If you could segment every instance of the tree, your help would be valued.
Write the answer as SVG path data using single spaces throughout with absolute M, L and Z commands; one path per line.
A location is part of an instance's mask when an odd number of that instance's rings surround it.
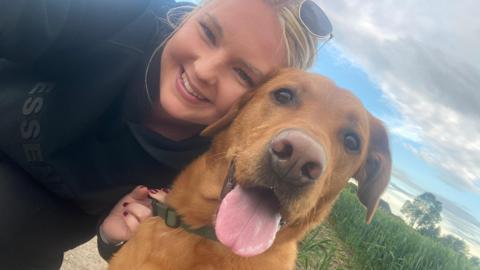
M 470 260 L 471 264 L 475 267 L 480 267 L 480 259 L 477 257 L 474 256 L 470 258 Z
M 445 245 L 449 247 L 460 254 L 467 255 L 468 251 L 468 248 L 465 242 L 462 240 L 452 235 L 447 235 L 445 236 L 440 238 L 440 241 Z
M 440 227 L 436 226 L 431 226 L 427 227 L 423 227 L 416 229 L 423 235 L 428 236 L 432 238 L 438 238 L 440 235 Z
M 404 214 L 407 219 L 408 224 L 415 229 L 421 233 L 428 236 L 433 237 L 439 237 L 440 230 L 437 225 L 441 220 L 442 203 L 436 199 L 436 197 L 432 193 L 426 192 L 414 198 L 413 202 L 407 200 L 402 207 L 400 211 Z
M 380 199 L 379 203 L 378 208 L 383 210 L 385 213 L 392 214 L 391 208 L 389 204 L 385 200 L 381 199 Z

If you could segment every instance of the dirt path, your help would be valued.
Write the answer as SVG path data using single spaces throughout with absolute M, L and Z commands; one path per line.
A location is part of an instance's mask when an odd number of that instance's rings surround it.
M 98 254 L 96 242 L 96 238 L 94 238 L 86 243 L 76 248 L 65 253 L 63 263 L 60 270 L 103 270 L 107 269 L 107 264 Z

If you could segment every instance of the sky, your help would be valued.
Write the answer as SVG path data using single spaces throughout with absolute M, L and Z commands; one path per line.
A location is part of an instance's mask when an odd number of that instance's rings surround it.
M 391 182 L 383 197 L 391 206 L 394 213 L 401 216 L 399 211 L 404 202 L 427 191 L 433 193 L 443 205 L 441 228 L 442 234 L 453 234 L 466 242 L 472 255 L 480 257 L 480 120 L 480 22 L 478 15 L 480 4 L 477 0 L 447 1 L 443 0 L 429 1 L 317 0 L 332 21 L 335 37 L 318 54 L 318 59 L 311 71 L 320 73 L 333 79 L 340 86 L 350 90 L 363 101 L 368 110 L 384 121 L 388 128 L 393 157 L 393 169 Z
M 363 101 L 366 108 L 385 123 L 389 131 L 393 160 L 393 169 L 391 182 L 383 197 L 390 205 L 394 214 L 401 215 L 399 211 L 404 202 L 426 192 L 432 192 L 443 205 L 441 234 L 451 234 L 465 241 L 472 255 L 480 257 L 480 120 L 480 20 L 478 14 L 480 4 L 478 0 L 449 1 L 443 0 L 416 1 L 412 0 L 397 1 L 351 0 L 315 0 L 324 10 L 332 21 L 335 38 L 318 52 L 318 59 L 311 71 L 328 76 L 340 86 L 350 90 Z

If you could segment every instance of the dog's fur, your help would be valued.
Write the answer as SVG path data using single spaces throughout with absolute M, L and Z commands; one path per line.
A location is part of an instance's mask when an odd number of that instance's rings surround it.
M 221 244 L 184 231 L 167 227 L 161 218 L 150 218 L 141 225 L 137 233 L 112 259 L 109 269 L 294 269 L 298 242 L 327 216 L 334 202 L 350 177 L 355 178 L 359 182 L 358 197 L 367 208 L 366 221 L 370 222 L 382 193 L 388 184 L 391 167 L 391 160 L 386 131 L 380 122 L 364 109 L 360 101 L 349 92 L 341 89 L 324 77 L 295 70 L 285 70 L 253 92 L 247 95 L 224 117 L 206 129 L 203 134 L 215 135 L 211 149 L 191 163 L 177 178 L 171 191 L 167 197 L 167 203 L 183 216 L 184 221 L 194 227 L 200 227 L 214 223 L 216 214 L 221 201 L 219 197 L 230 163 L 234 158 L 236 169 L 235 175 L 237 184 L 241 186 L 265 186 L 265 179 L 272 179 L 272 172 L 265 158 L 268 146 L 274 136 L 283 130 L 294 128 L 308 135 L 322 146 L 328 162 L 320 177 L 305 187 L 296 187 L 279 181 L 274 192 L 280 203 L 282 217 L 287 223 L 278 231 L 273 245 L 262 254 L 251 257 L 239 257 Z M 280 88 L 288 88 L 295 92 L 296 96 L 294 104 L 283 105 L 275 101 L 272 92 Z M 361 141 L 360 151 L 353 153 L 346 150 L 344 136 L 346 132 L 355 133 Z

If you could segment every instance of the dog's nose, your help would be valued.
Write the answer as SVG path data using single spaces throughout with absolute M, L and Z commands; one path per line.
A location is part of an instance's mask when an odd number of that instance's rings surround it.
M 293 129 L 289 129 L 281 132 L 272 139 L 270 146 L 270 152 L 272 165 L 273 169 L 281 179 L 297 185 L 304 185 L 312 182 L 320 177 L 324 170 L 326 160 L 323 148 L 320 144 L 310 136 L 300 130 Z

